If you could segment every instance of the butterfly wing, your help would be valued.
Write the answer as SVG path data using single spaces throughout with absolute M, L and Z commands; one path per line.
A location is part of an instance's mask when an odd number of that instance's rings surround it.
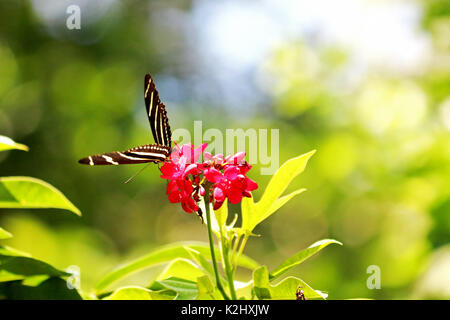
M 133 164 L 145 163 L 152 162 L 157 163 L 165 161 L 169 157 L 170 153 L 170 147 L 159 145 L 152 144 L 154 145 L 145 145 L 132 148 L 122 152 L 113 152 L 95 155 L 90 156 L 79 160 L 79 163 L 89 165 L 110 165 Z
M 147 114 L 149 119 L 151 131 L 156 144 L 140 146 L 121 152 L 113 152 L 95 155 L 90 156 L 79 160 L 79 163 L 90 165 L 109 165 L 132 164 L 145 163 L 152 162 L 156 163 L 165 161 L 169 157 L 171 150 L 171 133 L 165 105 L 161 102 L 153 80 L 148 73 L 145 77 L 145 89 L 144 94 Z
M 171 132 L 165 106 L 160 100 L 159 95 L 153 80 L 149 74 L 146 74 L 144 82 L 144 95 L 147 114 L 149 121 L 152 134 L 156 143 L 163 146 L 171 147 Z

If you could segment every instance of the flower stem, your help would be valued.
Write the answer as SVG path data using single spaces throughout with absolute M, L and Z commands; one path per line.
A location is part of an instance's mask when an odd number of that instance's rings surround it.
M 213 265 L 215 275 L 216 279 L 216 284 L 218 289 L 221 293 L 225 300 L 230 300 L 230 299 L 224 290 L 224 289 L 221 282 L 218 270 L 217 263 L 215 256 L 214 244 L 212 232 L 211 219 L 210 209 L 209 196 L 209 188 L 204 188 L 206 189 L 205 198 L 204 196 L 205 204 L 206 218 L 208 230 L 209 242 L 211 253 L 211 257 Z
M 234 285 L 233 277 L 234 271 L 231 269 L 230 262 L 229 248 L 225 242 L 226 240 L 222 235 L 222 231 L 221 234 L 221 240 L 223 259 L 225 267 L 225 271 L 226 273 L 230 291 L 232 301 L 233 300 L 237 300 L 237 297 Z

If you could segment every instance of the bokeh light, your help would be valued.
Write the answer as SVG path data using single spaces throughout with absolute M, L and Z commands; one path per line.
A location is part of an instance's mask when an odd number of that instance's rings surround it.
M 259 262 L 272 267 L 320 238 L 334 238 L 343 242 L 344 247 L 331 248 L 292 271 L 316 288 L 328 291 L 330 299 L 353 298 L 409 299 L 414 298 L 449 298 L 450 261 L 450 6 L 446 0 L 386 1 L 355 0 L 335 1 L 331 0 L 309 1 L 290 0 L 226 1 L 62 1 L 32 0 L 0 2 L 0 133 L 31 147 L 29 153 L 9 151 L 0 154 L 1 175 L 26 175 L 40 178 L 58 187 L 83 213 L 82 219 L 44 210 L 30 211 L 0 210 L 0 225 L 15 235 L 3 243 L 33 254 L 61 268 L 79 264 L 84 288 L 91 288 L 105 272 L 160 245 L 182 240 L 207 240 L 207 233 L 197 216 L 188 214 L 166 200 L 166 184 L 155 165 L 145 170 L 128 184 L 122 183 L 142 167 L 127 166 L 90 168 L 78 165 L 77 160 L 89 154 L 112 151 L 152 142 L 143 102 L 143 76 L 148 72 L 154 76 L 161 98 L 165 102 L 172 129 L 185 128 L 193 132 L 193 120 L 203 120 L 203 128 L 280 129 L 280 163 L 317 148 L 305 172 L 293 181 L 289 189 L 308 188 L 255 230 L 262 237 L 249 239 L 247 251 Z M 66 29 L 67 5 L 78 4 L 81 9 L 81 30 Z M 369 290 L 366 285 L 368 265 L 379 265 L 382 273 L 381 290 Z M 270 177 L 258 175 L 263 164 L 256 164 L 251 176 L 262 187 L 254 193 L 258 200 Z M 156 271 L 136 275 L 136 281 L 150 282 Z M 239 281 L 249 274 L 238 274 Z M 239 206 L 229 210 L 239 213 Z

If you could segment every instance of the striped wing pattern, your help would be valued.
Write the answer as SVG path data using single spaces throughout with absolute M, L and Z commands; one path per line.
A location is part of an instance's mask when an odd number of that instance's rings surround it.
M 83 164 L 92 165 L 110 165 L 133 164 L 145 163 L 152 162 L 157 163 L 165 161 L 169 156 L 171 151 L 169 147 L 153 144 L 151 145 L 146 145 L 140 146 L 121 152 L 113 152 L 95 155 L 90 156 L 79 160 L 79 163 Z
M 140 146 L 121 152 L 112 152 L 90 156 L 79 160 L 79 163 L 89 165 L 110 165 L 133 164 L 146 163 L 150 162 L 157 163 L 166 161 L 169 157 L 171 152 L 171 132 L 166 111 L 165 106 L 160 100 L 159 95 L 152 78 L 148 73 L 145 77 L 145 87 L 144 95 L 147 114 L 149 120 L 152 133 L 156 144 L 152 144 Z
M 150 75 L 146 74 L 144 82 L 144 94 L 146 109 L 153 137 L 156 143 L 160 145 L 171 147 L 171 132 L 166 111 L 165 106 L 160 100 L 158 92 L 155 85 L 154 81 Z

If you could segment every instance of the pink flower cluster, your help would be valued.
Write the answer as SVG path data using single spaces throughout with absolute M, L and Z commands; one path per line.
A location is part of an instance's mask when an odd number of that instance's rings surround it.
M 204 151 L 208 144 L 204 144 L 196 148 L 191 144 L 186 144 L 180 147 L 178 145 L 171 155 L 170 160 L 161 167 L 162 178 L 170 180 L 166 190 L 171 203 L 176 203 L 180 202 L 183 209 L 188 213 L 199 212 L 199 208 L 197 204 L 200 200 L 200 196 L 205 196 L 205 186 L 210 191 L 209 198 L 215 210 L 221 207 L 226 198 L 233 204 L 240 203 L 243 197 L 252 197 L 250 192 L 258 188 L 258 184 L 246 176 L 251 167 L 245 160 L 245 152 L 241 152 L 230 156 L 225 157 L 221 154 L 213 156 L 209 153 Z M 204 162 L 199 164 L 198 160 L 204 152 Z

